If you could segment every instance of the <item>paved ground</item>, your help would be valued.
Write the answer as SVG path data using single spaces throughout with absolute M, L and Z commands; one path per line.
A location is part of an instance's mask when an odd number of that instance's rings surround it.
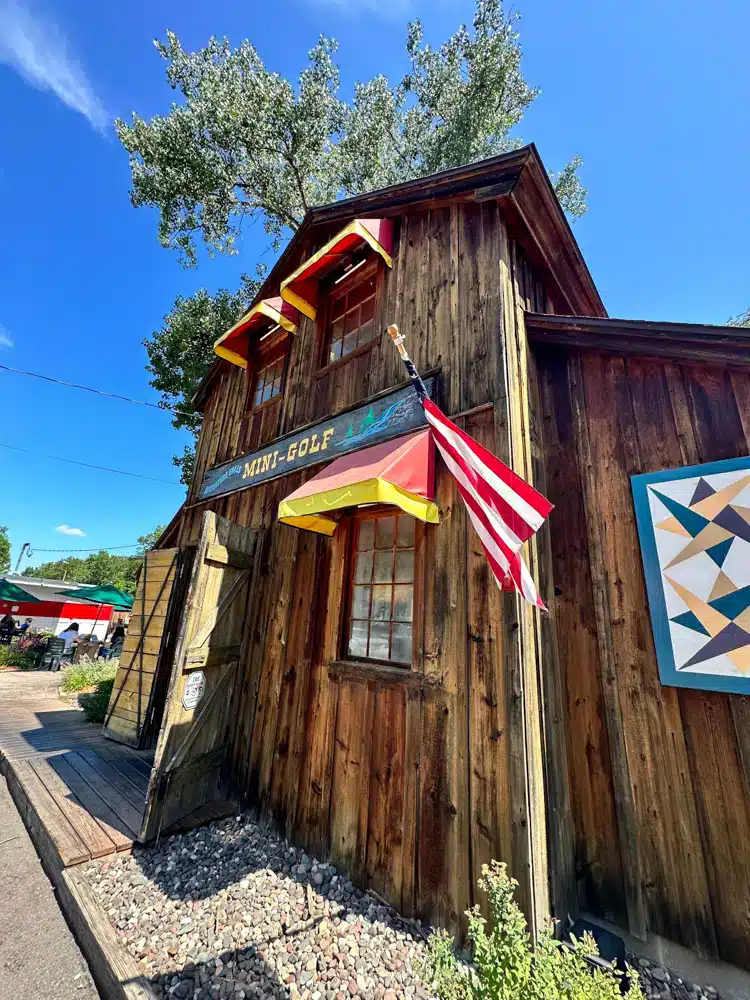
M 0 777 L 0 997 L 15 1000 L 97 1000 L 98 995 L 85 962 L 58 907 L 53 889 L 42 868 L 36 853 L 10 795 L 4 778 Z
M 41 700 L 49 698 L 54 699 L 58 697 L 58 689 L 62 676 L 61 672 L 51 672 L 47 670 L 34 671 L 0 670 L 0 704 L 10 700 Z

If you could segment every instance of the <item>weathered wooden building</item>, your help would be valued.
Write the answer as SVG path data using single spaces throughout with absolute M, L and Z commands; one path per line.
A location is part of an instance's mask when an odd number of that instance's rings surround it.
M 312 210 L 269 275 L 250 313 L 217 343 L 217 360 L 197 396 L 204 413 L 192 489 L 142 581 L 142 612 L 129 638 L 131 657 L 116 684 L 107 732 L 132 743 L 158 742 L 143 834 L 147 838 L 226 789 L 300 845 L 334 861 L 408 913 L 454 928 L 475 897 L 480 865 L 494 857 L 508 862 L 531 922 L 584 909 L 644 937 L 654 933 L 750 970 L 750 714 L 747 695 L 660 684 L 631 491 L 631 475 L 748 455 L 750 436 L 750 331 L 609 319 L 533 145 L 504 156 Z M 385 329 L 395 321 L 443 412 L 555 502 L 555 511 L 525 553 L 551 614 L 544 615 L 497 589 L 449 473 L 419 442 L 421 421 L 403 408 L 403 369 Z

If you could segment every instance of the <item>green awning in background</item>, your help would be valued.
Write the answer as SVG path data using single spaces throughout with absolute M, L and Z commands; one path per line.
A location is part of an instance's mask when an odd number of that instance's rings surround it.
M 57 591 L 60 595 L 74 599 L 82 599 L 94 603 L 112 605 L 117 611 L 131 611 L 133 606 L 133 598 L 112 585 L 101 585 L 75 588 Z
M 15 603 L 41 603 L 40 599 L 32 595 L 18 586 L 4 579 L 0 579 L 0 601 Z

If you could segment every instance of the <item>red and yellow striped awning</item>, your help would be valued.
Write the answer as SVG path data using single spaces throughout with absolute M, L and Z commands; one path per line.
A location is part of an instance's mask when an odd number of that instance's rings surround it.
M 390 504 L 425 522 L 439 523 L 438 510 L 434 500 L 434 449 L 429 430 L 423 430 L 339 458 L 284 499 L 279 505 L 278 520 L 296 527 L 329 535 L 334 533 L 337 522 L 326 514 L 334 510 L 371 504 Z
M 255 333 L 271 321 L 293 335 L 297 331 L 298 310 L 279 296 L 263 300 L 256 305 L 232 327 L 216 340 L 213 351 L 220 357 L 240 367 L 247 368 L 251 342 Z
M 281 297 L 311 319 L 315 320 L 319 301 L 318 292 L 319 281 L 332 269 L 343 261 L 350 253 L 363 245 L 368 245 L 381 256 L 388 266 L 392 267 L 391 255 L 393 236 L 393 219 L 355 219 L 334 236 L 329 242 L 304 262 L 288 277 L 281 282 Z

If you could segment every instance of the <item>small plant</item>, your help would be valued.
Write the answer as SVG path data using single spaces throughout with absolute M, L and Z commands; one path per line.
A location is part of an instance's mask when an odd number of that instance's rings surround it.
M 623 976 L 620 972 L 591 967 L 585 957 L 599 954 L 594 939 L 589 934 L 567 946 L 554 939 L 551 926 L 541 932 L 536 948 L 532 947 L 525 918 L 513 897 L 518 883 L 507 876 L 505 864 L 494 861 L 489 865 L 483 865 L 479 886 L 488 895 L 493 927 L 487 932 L 487 922 L 476 906 L 467 912 L 469 940 L 471 944 L 473 960 L 471 964 L 460 961 L 456 954 L 453 940 L 445 931 L 437 931 L 431 938 L 423 975 L 440 1000 L 618 1000 L 623 995 L 629 1000 L 645 1000 L 635 975 L 629 971 L 626 991 L 621 991 Z
M 115 659 L 109 660 L 91 660 L 87 657 L 83 657 L 81 661 L 66 668 L 63 675 L 61 689 L 66 692 L 78 692 L 94 688 L 102 681 L 114 679 L 119 661 Z
M 114 681 L 114 678 L 99 681 L 94 692 L 80 694 L 78 700 L 88 722 L 95 723 L 104 723 Z
M 23 670 L 27 670 L 34 669 L 38 662 L 38 656 L 36 653 L 25 651 L 14 646 L 8 646 L 2 645 L 0 648 L 0 668 L 7 667 L 13 667 Z

